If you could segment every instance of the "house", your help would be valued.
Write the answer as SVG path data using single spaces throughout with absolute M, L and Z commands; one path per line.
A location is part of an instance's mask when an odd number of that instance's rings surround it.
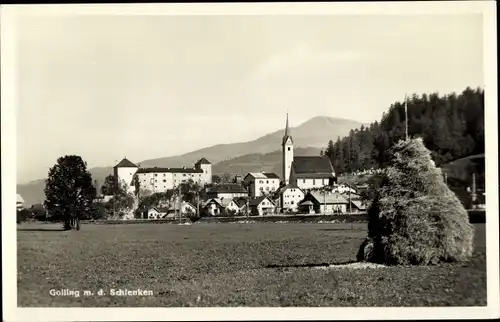
M 211 183 L 212 179 L 212 165 L 204 158 L 200 159 L 192 168 L 185 167 L 179 168 L 150 167 L 144 168 L 139 167 L 124 157 L 114 168 L 114 175 L 116 180 L 127 187 L 127 192 L 132 193 L 135 191 L 134 176 L 137 176 L 140 189 L 153 193 L 162 192 L 173 189 L 180 184 L 191 180 L 202 185 Z
M 231 213 L 236 214 L 239 212 L 240 208 L 236 202 L 231 198 L 224 198 L 220 199 L 220 201 L 221 206 L 224 208 L 224 212 L 227 216 L 228 215 Z
M 305 195 L 304 199 L 299 203 L 299 209 L 301 212 L 310 213 L 313 211 L 315 213 L 325 214 L 346 213 L 348 209 L 349 202 L 341 194 L 334 192 L 329 192 L 311 191 Z
M 182 216 L 183 215 L 196 214 L 197 210 L 195 206 L 188 202 L 184 201 L 182 201 L 180 208 Z M 170 216 L 170 218 L 173 213 L 174 217 L 179 214 L 179 207 L 178 202 L 177 204 L 173 204 L 169 207 L 168 208 L 166 214 Z
M 341 194 L 350 204 L 347 208 L 348 212 L 365 212 L 367 211 L 367 207 L 368 205 L 366 201 L 362 199 L 362 198 L 359 194 L 353 193 L 345 192 Z
M 328 156 L 294 156 L 294 152 L 293 139 L 290 132 L 288 124 L 288 114 L 287 114 L 285 131 L 282 142 L 282 175 L 286 186 L 291 183 L 297 185 L 299 189 L 306 190 L 320 188 L 327 186 L 332 186 L 336 181 L 335 171 L 331 162 Z
M 210 216 L 218 216 L 222 214 L 223 214 L 224 207 L 222 205 L 220 199 L 216 198 L 212 198 L 203 203 L 202 208 L 203 211 Z
M 269 196 L 262 196 L 261 197 L 255 198 L 250 200 L 249 203 L 251 214 L 260 216 L 274 214 L 276 208 L 274 203 Z
M 280 180 L 279 176 L 274 173 L 268 173 L 263 172 L 259 173 L 249 173 L 245 176 L 243 181 L 244 185 L 248 187 L 249 194 L 251 198 L 259 197 L 265 195 L 269 195 L 273 193 L 278 190 L 280 184 Z
M 247 214 L 247 204 L 249 200 L 249 198 L 245 197 L 238 197 L 240 198 L 235 198 L 233 199 L 234 203 L 238 206 L 238 213 L 241 214 Z
M 151 219 L 159 219 L 166 215 L 167 213 L 167 209 L 163 208 L 151 207 L 146 212 L 146 218 Z
M 248 193 L 244 187 L 238 184 L 231 183 L 222 184 L 216 185 L 211 188 L 207 191 L 205 196 L 206 200 L 216 198 L 220 199 L 224 198 L 231 199 L 241 197 L 247 197 Z
M 281 188 L 278 192 L 278 199 L 279 201 L 278 206 L 282 212 L 297 211 L 299 202 L 303 200 L 305 195 L 303 191 L 295 184 L 291 183 Z

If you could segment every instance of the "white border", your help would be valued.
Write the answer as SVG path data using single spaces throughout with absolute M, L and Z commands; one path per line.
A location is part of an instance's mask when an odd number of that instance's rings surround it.
M 496 39 L 496 1 L 485 1 L 427 2 L 313 3 L 208 4 L 155 4 L 79 5 L 16 5 L 2 6 L 0 19 L 1 37 L 1 114 L 2 208 L 2 215 L 3 304 L 5 321 L 78 321 L 101 320 L 119 321 L 148 320 L 246 320 L 290 320 L 313 319 L 317 320 L 344 319 L 429 319 L 446 318 L 459 319 L 499 317 L 499 256 L 498 195 L 498 153 Z M 484 308 L 331 308 L 121 308 L 17 308 L 16 243 L 16 228 L 15 217 L 9 214 L 15 213 L 16 158 L 15 69 L 15 19 L 18 14 L 43 15 L 69 15 L 73 14 L 110 15 L 288 15 L 371 15 L 468 14 L 472 13 L 483 14 L 484 22 L 484 40 L 483 44 L 485 85 L 485 129 L 486 143 L 487 227 L 486 231 L 487 251 L 487 296 L 488 306 Z

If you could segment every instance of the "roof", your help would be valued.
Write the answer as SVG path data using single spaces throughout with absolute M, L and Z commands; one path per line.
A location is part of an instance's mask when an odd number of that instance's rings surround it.
M 246 205 L 247 199 L 249 198 L 243 197 L 239 197 L 237 198 L 233 198 L 233 200 L 236 204 L 237 206 L 241 208 L 242 206 Z
M 327 193 L 326 196 L 323 192 L 313 191 L 309 193 L 316 201 L 322 204 L 324 203 L 329 204 L 346 204 L 350 203 L 345 199 L 345 197 L 340 194 L 336 193 Z
M 360 200 L 351 200 L 352 204 L 353 204 L 360 210 L 365 210 L 367 208 L 365 204 Z
M 298 189 L 302 191 L 295 183 L 291 183 L 287 185 L 282 187 L 278 190 L 279 195 L 280 194 L 287 190 L 288 189 Z
M 272 179 L 280 179 L 280 178 L 277 174 L 273 173 L 263 173 L 267 178 Z
M 20 194 L 17 194 L 17 203 L 24 203 L 24 200 Z
M 300 179 L 326 179 L 335 178 L 334 174 L 332 173 L 304 173 L 302 174 L 297 174 L 296 173 L 295 178 Z
M 206 158 L 202 157 L 201 159 L 196 162 L 196 164 L 211 164 Z
M 150 168 L 140 168 L 137 172 L 138 174 L 143 173 L 203 173 L 203 170 L 199 169 L 189 168 L 167 168 L 154 167 Z
M 266 196 L 261 196 L 257 198 L 255 198 L 250 200 L 249 205 L 252 206 L 256 206 L 260 204 L 264 199 L 267 199 L 274 204 L 274 203 L 271 199 Z
M 222 206 L 221 199 L 217 198 L 210 198 L 212 199 L 208 199 L 202 206 L 202 207 L 206 207 L 208 205 L 213 202 L 219 205 L 220 206 Z
M 126 158 L 122 159 L 114 168 L 123 167 L 131 167 L 138 168 L 138 166 L 133 163 Z
M 359 194 L 355 193 L 350 192 L 352 193 L 349 194 L 349 192 L 345 192 L 340 195 L 344 196 L 347 199 L 349 199 L 349 195 L 350 197 L 351 200 L 361 200 L 362 198 Z
M 306 200 L 308 201 L 305 201 L 299 204 L 302 205 L 309 206 L 310 205 L 314 205 L 310 200 Z
M 273 173 L 255 172 L 251 173 L 249 173 L 245 176 L 245 180 L 249 175 L 254 177 L 256 179 L 280 179 L 280 178 L 277 174 Z
M 296 156 L 293 160 L 292 165 L 295 175 L 308 174 L 328 174 L 333 175 L 334 171 L 333 167 L 330 160 L 327 156 Z
M 221 184 L 213 187 L 207 192 L 211 193 L 247 193 L 247 190 L 239 184 Z

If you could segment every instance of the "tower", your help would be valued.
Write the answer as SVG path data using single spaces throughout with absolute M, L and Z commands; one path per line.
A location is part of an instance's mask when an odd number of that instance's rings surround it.
M 287 112 L 285 132 L 282 143 L 282 177 L 285 183 L 285 184 L 289 184 L 290 175 L 291 167 L 294 155 L 293 148 L 293 140 L 289 130 L 288 115 Z
M 195 165 L 195 169 L 204 171 L 203 172 L 203 178 L 202 180 L 203 184 L 211 184 L 212 182 L 212 164 L 205 158 L 201 158 Z
M 132 181 L 135 174 L 138 171 L 139 167 L 131 162 L 127 158 L 123 158 L 114 168 L 114 174 L 116 182 L 119 186 L 124 184 L 127 189 L 127 192 L 133 193 L 135 189 Z

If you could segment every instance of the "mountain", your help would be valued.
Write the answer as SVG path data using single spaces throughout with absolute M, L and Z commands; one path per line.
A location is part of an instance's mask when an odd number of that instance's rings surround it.
M 280 175 L 279 165 L 281 161 L 280 154 L 281 144 L 284 128 L 251 141 L 238 143 L 216 145 L 177 156 L 152 159 L 136 163 L 142 167 L 156 166 L 161 167 L 172 167 L 191 166 L 203 156 L 213 164 L 213 174 L 221 174 L 227 172 L 232 174 L 239 173 L 243 175 L 247 172 L 264 170 L 275 172 Z M 327 146 L 329 140 L 336 140 L 338 136 L 342 137 L 347 136 L 350 130 L 361 127 L 362 123 L 350 120 L 320 116 L 311 119 L 296 127 L 291 127 L 290 131 L 294 139 L 295 155 L 319 155 L 319 151 Z M 27 205 L 44 201 L 44 193 L 45 179 L 41 179 L 17 186 L 17 191 L 24 199 Z M 112 174 L 112 167 L 98 167 L 89 170 L 94 180 L 102 183 L 107 175 Z
M 213 174 L 221 175 L 225 173 L 235 174 L 239 174 L 243 176 L 249 172 L 273 172 L 280 176 L 281 176 L 281 149 L 273 152 L 264 154 L 259 154 L 257 153 L 245 155 L 220 162 L 214 165 L 212 170 Z M 294 148 L 294 155 L 299 156 L 319 156 L 321 148 L 310 147 L 306 148 Z

